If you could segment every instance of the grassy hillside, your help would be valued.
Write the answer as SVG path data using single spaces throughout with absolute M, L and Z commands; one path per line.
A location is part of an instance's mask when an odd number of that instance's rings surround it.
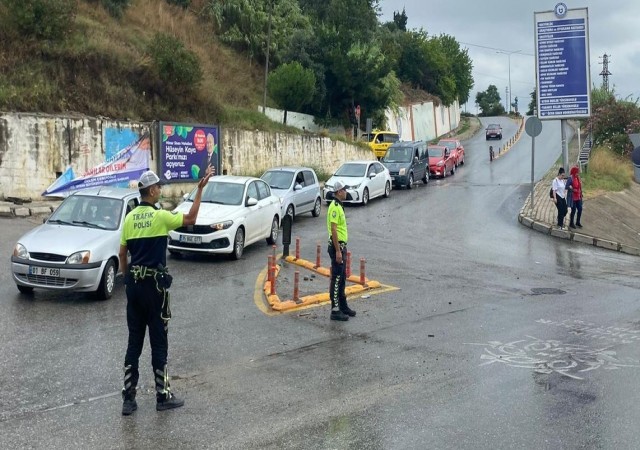
M 113 19 L 97 2 L 80 0 L 71 31 L 64 40 L 54 42 L 21 37 L 10 25 L 12 20 L 6 7 L 0 6 L 0 110 L 9 111 L 59 113 L 75 112 L 95 116 L 137 120 L 167 119 L 210 123 L 215 122 L 249 126 L 269 122 L 254 109 L 262 100 L 262 83 L 263 69 L 218 43 L 213 34 L 212 26 L 198 20 L 192 12 L 168 4 L 163 0 L 134 0 L 120 20 Z M 157 32 L 164 32 L 175 37 L 198 58 L 203 77 L 196 89 L 176 91 L 159 77 L 149 53 L 149 46 Z

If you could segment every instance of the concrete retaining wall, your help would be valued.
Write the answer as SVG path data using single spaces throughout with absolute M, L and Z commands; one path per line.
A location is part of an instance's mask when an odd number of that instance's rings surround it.
M 29 114 L 0 113 L 0 199 L 12 197 L 40 199 L 41 194 L 70 164 L 76 174 L 83 173 L 105 161 L 106 155 L 104 129 L 127 128 L 138 134 L 150 133 L 152 137 L 151 169 L 156 170 L 159 159 L 155 124 L 147 123 L 121 122 L 98 118 L 53 116 Z M 345 143 L 314 135 L 296 135 L 227 129 L 222 127 L 222 168 L 230 174 L 245 175 L 258 175 L 267 168 L 279 165 L 306 165 L 332 172 L 344 161 L 358 159 L 373 159 L 373 154 L 369 150 Z M 164 190 L 165 196 L 178 197 L 194 188 L 194 182 L 168 185 Z

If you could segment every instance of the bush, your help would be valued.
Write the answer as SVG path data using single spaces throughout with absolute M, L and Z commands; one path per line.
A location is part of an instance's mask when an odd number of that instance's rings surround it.
M 190 6 L 191 2 L 191 0 L 165 0 L 168 2 L 166 3 L 173 4 L 179 6 L 180 6 L 185 9 L 186 9 Z
M 72 31 L 77 7 L 77 0 L 0 0 L 5 5 L 8 16 L 6 20 L 8 26 L 13 27 L 22 37 L 31 37 L 41 40 L 49 40 L 53 41 L 62 40 Z
M 110 13 L 109 14 L 116 18 L 121 18 L 123 14 L 125 9 L 130 5 L 131 0 L 100 0 L 106 10 Z
M 582 176 L 584 180 L 585 192 L 594 191 L 621 191 L 629 187 L 631 183 L 633 175 L 633 167 L 629 158 L 619 156 L 619 153 L 613 151 L 605 147 L 596 147 L 592 152 L 589 161 L 587 170 Z
M 161 33 L 157 33 L 149 46 L 149 52 L 157 72 L 158 76 L 168 90 L 178 93 L 193 92 L 200 82 L 203 76 L 198 57 L 192 52 L 185 48 L 181 41 L 167 34 Z

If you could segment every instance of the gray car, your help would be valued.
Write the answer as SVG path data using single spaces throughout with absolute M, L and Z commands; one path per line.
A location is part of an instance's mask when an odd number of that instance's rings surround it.
M 427 145 L 425 141 L 400 141 L 391 145 L 382 159 L 381 162 L 389 171 L 395 186 L 411 189 L 416 180 L 421 180 L 426 185 L 429 181 L 429 167 L 428 160 Z
M 65 291 L 96 292 L 98 299 L 109 299 L 114 291 L 116 275 L 118 271 L 120 238 L 125 214 L 139 204 L 139 194 L 137 190 L 107 187 L 95 187 L 76 192 L 65 199 L 52 215 L 42 224 L 22 236 L 16 244 L 11 258 L 13 279 L 21 293 L 30 294 L 35 289 Z
M 281 212 L 280 217 L 284 217 L 284 214 L 288 214 L 293 218 L 298 215 L 310 212 L 315 217 L 319 217 L 321 210 L 321 191 L 317 176 L 313 169 L 306 167 L 276 167 L 268 170 L 260 177 L 270 185 L 272 193 L 280 198 Z

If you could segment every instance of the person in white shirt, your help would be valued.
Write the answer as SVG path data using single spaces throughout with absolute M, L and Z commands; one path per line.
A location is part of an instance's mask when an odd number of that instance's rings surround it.
M 552 184 L 553 200 L 557 208 L 558 213 L 557 216 L 557 225 L 560 229 L 564 229 L 564 220 L 567 214 L 566 189 L 566 177 L 564 168 L 560 167 L 558 172 L 558 176 L 554 179 Z

